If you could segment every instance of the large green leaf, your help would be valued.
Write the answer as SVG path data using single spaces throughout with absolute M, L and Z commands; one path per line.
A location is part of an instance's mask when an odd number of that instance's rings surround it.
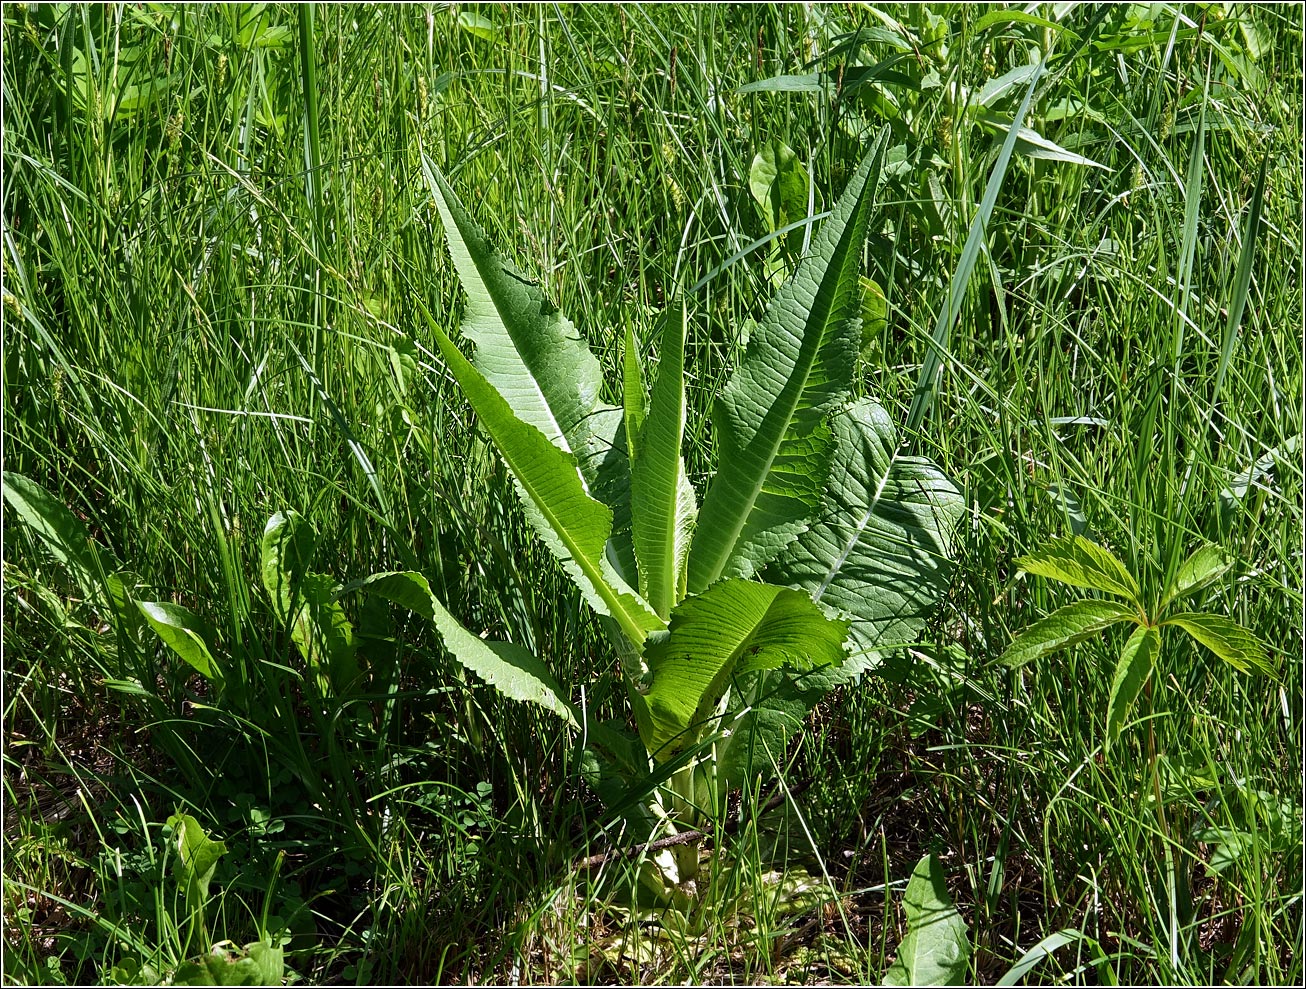
M 862 399 L 832 421 L 837 443 L 824 510 L 814 524 L 782 553 L 769 572 L 776 582 L 796 585 L 808 591 L 814 600 L 851 615 L 849 673 L 867 668 L 878 651 L 914 641 L 947 589 L 954 531 L 966 508 L 961 495 L 941 471 L 927 460 L 904 455 L 887 412 L 873 400 Z
M 172 838 L 177 856 L 173 863 L 174 875 L 185 892 L 189 909 L 194 913 L 201 911 L 208 898 L 208 889 L 220 857 L 228 851 L 224 843 L 211 840 L 197 819 L 187 813 L 170 816 L 166 824 L 172 829 Z
M 38 537 L 55 558 L 66 567 L 88 596 L 102 596 L 102 581 L 112 568 L 106 568 L 98 547 L 91 539 L 84 524 L 74 516 L 70 510 L 40 485 L 25 476 L 6 470 L 3 474 L 3 495 L 10 508 Z
M 259 941 L 247 945 L 240 951 L 225 944 L 214 945 L 208 953 L 180 965 L 171 980 L 173 985 L 184 986 L 273 986 L 282 984 L 284 973 L 284 948 Z
M 518 418 L 540 430 L 553 444 L 574 454 L 588 484 L 593 483 L 598 461 L 606 452 L 596 444 L 587 419 L 595 408 L 602 382 L 600 365 L 574 327 L 546 297 L 537 284 L 526 278 L 511 262 L 496 253 L 433 162 L 423 154 L 423 171 L 443 221 L 447 243 L 468 300 L 460 329 L 475 344 L 474 365 L 508 403 Z
M 1043 548 L 1018 560 L 1021 570 L 1075 586 L 1097 590 L 1124 597 L 1133 603 L 1141 605 L 1138 583 L 1121 562 L 1107 550 L 1082 536 L 1076 535 L 1053 541 Z
M 1243 673 L 1254 672 L 1273 677 L 1278 675 L 1277 667 L 1258 638 L 1248 629 L 1223 616 L 1207 613 L 1183 613 L 1169 617 L 1162 625 L 1177 625 L 1223 660 Z
M 717 705 L 734 675 L 785 666 L 798 671 L 840 663 L 847 622 L 828 619 L 807 594 L 787 588 L 737 579 L 725 579 L 699 595 L 685 599 L 672 611 L 669 634 L 649 643 L 645 655 L 652 681 L 646 695 L 651 718 L 651 737 L 644 737 L 647 748 L 658 760 L 666 760 L 696 738 Z
M 348 586 L 346 590 L 358 590 L 384 598 L 424 617 L 435 626 L 450 654 L 462 665 L 510 699 L 534 703 L 555 713 L 571 724 L 579 726 L 581 722 L 579 713 L 542 661 L 525 649 L 513 643 L 485 640 L 469 631 L 448 612 L 433 592 L 425 577 L 415 572 L 390 572 L 377 574 Z
M 882 132 L 848 184 L 830 218 L 826 220 L 792 278 L 777 293 L 750 341 L 744 359 L 716 404 L 713 419 L 720 464 L 703 503 L 689 559 L 688 589 L 698 593 L 722 576 L 749 576 L 758 571 L 803 530 L 820 505 L 834 444 L 826 417 L 848 398 L 860 342 L 860 271 L 861 256 L 888 132 Z
M 1207 587 L 1230 569 L 1233 564 L 1232 559 L 1218 546 L 1211 544 L 1205 544 L 1192 553 L 1179 568 L 1160 602 L 1159 609 L 1164 610 L 1172 601 Z
M 1107 711 L 1107 749 L 1115 743 L 1124 725 L 1128 712 L 1151 674 L 1155 658 L 1160 646 L 1160 637 L 1156 627 L 1140 625 L 1133 632 L 1123 648 L 1114 676 Z
M 186 608 L 166 602 L 136 602 L 138 608 L 150 626 L 164 643 L 182 659 L 209 680 L 221 680 L 220 668 L 213 657 L 208 642 L 210 633 L 203 621 Z
M 1120 621 L 1139 621 L 1139 615 L 1127 606 L 1113 601 L 1082 600 L 1063 607 L 1025 629 L 1011 642 L 1000 661 L 1012 668 L 1018 668 L 1032 661 L 1075 644 Z
M 295 511 L 276 512 L 266 524 L 261 543 L 261 576 L 263 584 L 272 601 L 275 613 L 283 621 L 289 620 L 302 583 L 310 565 L 316 548 L 317 536 L 311 524 Z
M 681 452 L 686 415 L 684 374 L 685 312 L 683 298 L 670 306 L 662 333 L 658 374 L 639 441 L 639 454 L 631 468 L 632 537 L 639 570 L 640 590 L 656 613 L 665 619 L 683 595 L 690 536 L 696 511 L 695 495 L 687 477 Z
M 954 905 L 947 890 L 943 869 L 938 857 L 930 853 L 918 863 L 908 883 L 903 902 L 908 930 L 899 945 L 897 955 L 884 980 L 886 986 L 964 985 L 970 951 L 966 923 Z
M 528 519 L 596 611 L 616 619 L 623 633 L 638 647 L 651 631 L 665 627 L 663 621 L 628 587 L 606 557 L 605 547 L 613 526 L 613 510 L 588 495 L 572 455 L 553 443 L 535 426 L 516 417 L 506 399 L 461 353 L 430 315 L 422 309 L 445 362 L 511 470 L 522 493 Z

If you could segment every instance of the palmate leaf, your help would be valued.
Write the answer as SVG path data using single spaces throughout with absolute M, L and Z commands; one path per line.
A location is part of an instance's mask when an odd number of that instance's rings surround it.
M 510 699 L 538 704 L 579 728 L 581 719 L 577 710 L 541 660 L 522 647 L 512 643 L 485 640 L 469 631 L 448 612 L 433 592 L 424 576 L 412 571 L 379 573 L 345 587 L 345 592 L 359 590 L 395 603 L 425 618 L 434 625 L 450 654 L 462 665 Z
M 840 200 L 813 240 L 811 252 L 772 300 L 739 367 L 716 404 L 713 419 L 720 464 L 703 502 L 689 560 L 688 589 L 697 594 L 722 576 L 752 576 L 804 529 L 820 505 L 834 444 L 826 417 L 849 396 L 853 369 L 860 344 L 860 260 L 888 132 L 882 132 L 848 184 Z
M 967 925 L 954 905 L 947 890 L 943 869 L 938 857 L 932 854 L 924 857 L 917 865 L 908 883 L 903 902 L 908 930 L 899 945 L 897 955 L 884 980 L 885 986 L 931 986 L 964 984 L 971 950 L 967 937 Z
M 1262 643 L 1250 630 L 1223 616 L 1207 613 L 1182 613 L 1166 619 L 1161 625 L 1177 625 L 1197 641 L 1242 673 L 1256 673 L 1277 678 L 1278 670 Z
M 588 495 L 572 455 L 553 443 L 538 428 L 517 418 L 503 396 L 461 353 L 426 310 L 421 308 L 446 364 L 520 486 L 528 519 L 596 611 L 615 619 L 624 635 L 637 647 L 643 643 L 649 632 L 665 627 L 663 621 L 626 585 L 605 555 L 605 546 L 613 527 L 613 510 Z
M 443 221 L 449 249 L 468 300 L 460 329 L 474 343 L 474 366 L 508 403 L 518 418 L 538 428 L 553 444 L 575 455 L 588 483 L 593 483 L 595 447 L 588 418 L 595 408 L 602 382 L 600 365 L 570 321 L 511 262 L 495 253 L 435 164 L 423 154 L 423 171 Z
M 1073 645 L 1118 622 L 1125 621 L 1138 621 L 1140 616 L 1128 606 L 1114 601 L 1082 600 L 1063 607 L 1025 629 L 1011 642 L 1000 661 L 1011 668 L 1018 668 L 1032 661 Z
M 687 477 L 681 452 L 686 415 L 684 374 L 685 312 L 683 298 L 669 308 L 661 337 L 658 375 L 638 441 L 638 456 L 632 459 L 631 478 L 632 536 L 638 566 L 640 590 L 656 613 L 665 619 L 684 593 L 687 556 L 696 509 L 695 495 Z
M 1107 749 L 1117 741 L 1128 713 L 1151 674 L 1155 658 L 1160 646 L 1160 636 L 1156 627 L 1140 625 L 1133 632 L 1123 648 L 1114 676 L 1107 709 Z
M 733 676 L 784 666 L 801 671 L 840 663 L 848 623 L 827 618 L 804 592 L 740 579 L 725 579 L 698 595 L 683 600 L 671 614 L 669 634 L 648 644 L 645 654 L 652 680 L 646 698 L 651 718 L 651 736 L 644 739 L 647 749 L 659 760 L 667 760 L 692 740 L 713 712 Z
M 1141 605 L 1139 588 L 1135 579 L 1118 559 L 1104 548 L 1081 536 L 1055 540 L 1040 550 L 1019 559 L 1018 564 L 1024 572 L 1053 579 L 1070 585 L 1092 589 L 1124 597 L 1136 605 Z
M 866 668 L 874 660 L 876 650 L 915 641 L 948 587 L 952 537 L 965 508 L 961 495 L 941 471 L 927 460 L 903 455 L 887 412 L 876 403 L 864 398 L 832 420 L 837 444 L 824 508 L 818 520 L 781 554 L 767 574 L 776 582 L 795 585 L 807 590 L 814 600 L 851 616 L 850 657 L 844 668 L 849 674 Z

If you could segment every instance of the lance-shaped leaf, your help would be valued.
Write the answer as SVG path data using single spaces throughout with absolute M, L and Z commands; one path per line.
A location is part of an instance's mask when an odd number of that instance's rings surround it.
M 936 855 L 926 855 L 918 864 L 908 883 L 903 902 L 908 930 L 899 945 L 896 958 L 884 979 L 885 986 L 964 985 L 970 951 L 966 924 L 948 894 L 942 866 Z
M 475 345 L 474 364 L 483 376 L 500 393 L 521 420 L 539 429 L 553 444 L 574 454 L 588 484 L 594 483 L 597 460 L 605 452 L 597 449 L 588 419 L 595 408 L 602 382 L 600 366 L 571 322 L 558 311 L 535 283 L 525 277 L 510 261 L 496 254 L 436 166 L 423 154 L 423 170 L 444 224 L 446 240 L 468 300 L 460 329 Z
M 687 477 L 681 452 L 686 413 L 684 383 L 685 312 L 683 298 L 669 308 L 661 337 L 659 371 L 639 440 L 639 453 L 631 468 L 632 535 L 639 572 L 640 590 L 656 613 L 665 619 L 683 595 L 690 536 L 696 510 L 694 493 Z
M 1254 672 L 1277 678 L 1278 672 L 1275 664 L 1260 641 L 1251 631 L 1223 616 L 1207 613 L 1182 613 L 1171 617 L 1160 624 L 1165 625 L 1177 625 L 1223 660 L 1245 674 Z
M 1075 644 L 1120 621 L 1139 621 L 1139 615 L 1127 606 L 1113 601 L 1082 600 L 1063 607 L 1025 629 L 1011 642 L 1000 661 L 1012 668 L 1018 668 L 1032 661 Z
M 1212 544 L 1205 544 L 1197 549 L 1179 568 L 1164 595 L 1159 606 L 1159 610 L 1164 610 L 1170 603 L 1179 598 L 1196 592 L 1208 586 L 1229 570 L 1234 563 L 1221 548 Z
M 693 740 L 717 706 L 733 675 L 785 666 L 800 671 L 841 662 L 847 622 L 828 619 L 804 592 L 738 579 L 727 579 L 680 603 L 671 614 L 669 634 L 647 645 L 645 654 L 652 682 L 646 696 L 651 717 L 652 735 L 644 739 L 648 749 L 658 760 L 666 760 Z
M 3 496 L 11 511 L 27 525 L 57 560 L 65 566 L 87 595 L 104 599 L 102 580 L 111 571 L 96 544 L 90 537 L 84 524 L 61 502 L 35 481 L 15 472 L 5 471 L 3 475 Z
M 1140 604 L 1140 590 L 1134 578 L 1120 561 L 1106 549 L 1078 535 L 1053 541 L 1042 549 L 1018 560 L 1018 565 L 1025 572 L 1057 580 L 1070 585 L 1092 589 L 1124 597 L 1136 604 Z
M 528 519 L 596 611 L 614 618 L 631 642 L 641 646 L 648 633 L 665 625 L 622 580 L 605 556 L 605 546 L 613 527 L 613 511 L 586 492 L 574 456 L 550 442 L 538 428 L 517 418 L 502 394 L 475 369 L 423 308 L 424 315 L 446 364 L 512 472 L 522 494 Z
M 433 592 L 426 578 L 418 572 L 381 572 L 349 586 L 345 591 L 358 590 L 386 599 L 424 617 L 435 626 L 450 654 L 467 669 L 510 699 L 533 703 L 553 712 L 577 727 L 581 721 L 579 713 L 542 661 L 521 646 L 507 642 L 485 640 L 469 631 L 448 612 Z
M 1123 649 L 1114 676 L 1107 711 L 1107 748 L 1114 744 L 1119 737 L 1129 710 L 1151 674 L 1156 654 L 1159 650 L 1160 638 L 1156 627 L 1139 625 L 1128 639 Z
M 863 399 L 833 419 L 836 447 L 824 509 L 814 524 L 783 552 L 768 573 L 774 581 L 803 587 L 815 600 L 851 616 L 849 672 L 865 669 L 873 663 L 877 651 L 915 641 L 947 589 L 954 531 L 965 510 L 964 500 L 946 476 L 928 460 L 904 455 L 887 412 L 873 400 Z
M 200 618 L 186 608 L 166 602 L 136 602 L 136 606 L 163 643 L 187 663 L 209 680 L 221 680 L 220 668 L 212 655 L 208 642 L 211 634 L 206 625 Z
M 847 399 L 860 342 L 860 261 L 888 132 L 884 132 L 859 167 L 792 278 L 778 291 L 751 340 L 742 362 L 716 404 L 713 419 L 720 464 L 703 503 L 689 561 L 688 589 L 698 593 L 724 575 L 748 576 L 758 571 L 803 530 L 820 505 L 834 444 L 826 417 Z

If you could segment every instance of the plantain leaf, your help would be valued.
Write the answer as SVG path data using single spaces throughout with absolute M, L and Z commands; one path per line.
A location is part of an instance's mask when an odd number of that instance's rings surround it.
M 638 647 L 651 631 L 665 627 L 661 619 L 628 587 L 606 557 L 605 546 L 613 527 L 613 511 L 587 494 L 573 456 L 551 442 L 539 428 L 516 417 L 502 394 L 467 361 L 423 307 L 422 311 L 446 363 L 513 474 L 522 495 L 528 519 L 591 604 L 600 613 L 616 619 L 624 635 Z
M 474 365 L 522 420 L 540 430 L 554 445 L 575 455 L 587 485 L 595 483 L 599 462 L 607 452 L 593 435 L 589 419 L 596 406 L 602 382 L 600 365 L 571 322 L 556 309 L 537 285 L 526 278 L 511 262 L 495 253 L 438 168 L 423 154 L 423 171 L 443 221 L 446 241 L 468 300 L 460 329 L 475 344 Z
M 802 531 L 819 507 L 835 442 L 825 418 L 850 394 L 853 370 L 860 343 L 860 259 L 889 132 L 881 132 L 813 241 L 812 250 L 772 300 L 757 330 L 751 335 L 744 359 L 716 404 L 712 422 L 718 438 L 719 467 L 704 500 L 689 559 L 688 590 L 698 593 L 722 576 L 752 576 Z
M 651 736 L 643 738 L 648 749 L 658 760 L 666 760 L 693 741 L 717 705 L 733 676 L 783 666 L 800 671 L 836 664 L 842 661 L 847 622 L 828 619 L 804 592 L 738 579 L 725 579 L 699 595 L 685 599 L 672 611 L 668 635 L 650 641 L 645 654 L 652 681 L 646 696 L 651 718 Z
M 1110 601 L 1082 600 L 1063 607 L 1025 629 L 1011 643 L 999 661 L 1012 668 L 1018 668 L 1034 660 L 1071 646 L 1120 621 L 1138 621 L 1139 615 L 1126 605 Z
M 1129 711 L 1151 674 L 1156 654 L 1159 650 L 1160 638 L 1156 627 L 1140 625 L 1135 630 L 1125 644 L 1114 674 L 1107 710 L 1107 735 L 1106 746 L 1108 750 L 1118 739 Z
M 432 591 L 426 578 L 417 572 L 381 572 L 346 587 L 346 591 L 359 590 L 388 600 L 424 617 L 435 626 L 450 654 L 467 669 L 510 699 L 533 703 L 551 711 L 579 728 L 581 716 L 541 659 L 514 643 L 484 640 L 468 630 L 449 613 Z
M 639 442 L 640 454 L 631 467 L 632 538 L 639 571 L 640 590 L 656 613 L 665 619 L 683 595 L 690 536 L 696 512 L 695 495 L 687 477 L 681 452 L 686 416 L 684 375 L 685 310 L 683 298 L 670 307 L 661 337 L 659 370 Z
M 161 640 L 182 659 L 210 681 L 221 680 L 220 670 L 208 646 L 209 630 L 201 619 L 184 607 L 165 602 L 136 602 L 137 608 Z
M 39 484 L 20 474 L 5 470 L 3 474 L 3 495 L 10 508 L 34 533 L 58 561 L 65 566 L 87 596 L 103 598 L 102 581 L 112 567 L 106 568 L 99 549 L 87 532 L 85 525 L 63 504 Z
M 904 456 L 887 412 L 873 400 L 863 399 L 833 419 L 836 446 L 825 507 L 817 521 L 781 554 L 768 573 L 771 580 L 804 588 L 814 600 L 851 616 L 849 674 L 869 667 L 878 651 L 914 641 L 948 588 L 952 538 L 965 509 L 963 498 L 937 467 L 922 458 Z
M 283 948 L 260 941 L 247 944 L 240 952 L 224 944 L 214 945 L 207 954 L 181 964 L 172 977 L 171 984 L 181 986 L 272 986 L 281 984 L 285 973 Z
M 188 907 L 193 914 L 201 910 L 208 897 L 208 890 L 219 859 L 227 851 L 225 843 L 211 840 L 197 819 L 187 813 L 170 816 L 166 824 L 174 831 L 172 836 L 177 856 L 173 863 L 174 875 L 185 892 Z
M 1024 572 L 1053 579 L 1074 586 L 1089 588 L 1124 597 L 1141 608 L 1139 587 L 1134 578 L 1120 561 L 1107 550 L 1083 537 L 1078 535 L 1053 541 L 1040 550 L 1016 561 Z
M 1229 570 L 1234 563 L 1221 548 L 1212 544 L 1205 544 L 1192 553 L 1189 557 L 1179 568 L 1160 602 L 1159 609 L 1163 611 L 1170 603 L 1179 598 L 1196 592 L 1208 586 Z
M 316 548 L 317 536 L 311 524 L 295 511 L 276 512 L 266 524 L 261 543 L 261 576 L 263 584 L 272 601 L 275 614 L 284 622 L 289 621 L 302 584 Z
M 943 869 L 938 857 L 932 854 L 924 856 L 916 867 L 908 883 L 903 902 L 908 930 L 899 945 L 897 955 L 884 980 L 885 986 L 921 986 L 960 985 L 964 983 L 971 949 L 967 937 L 967 926 L 948 894 Z
M 771 231 L 776 231 L 807 215 L 809 177 L 806 169 L 793 150 L 784 142 L 778 140 L 765 144 L 752 161 L 749 173 L 749 189 L 762 212 Z
M 1195 640 L 1208 648 L 1220 658 L 1243 673 L 1257 673 L 1277 678 L 1278 670 L 1262 643 L 1251 631 L 1223 616 L 1207 613 L 1182 613 L 1166 619 L 1161 625 L 1176 625 L 1183 629 Z

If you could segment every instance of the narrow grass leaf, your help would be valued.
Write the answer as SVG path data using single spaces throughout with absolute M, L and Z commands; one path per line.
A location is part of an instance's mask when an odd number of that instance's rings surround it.
M 771 580 L 804 588 L 815 600 L 851 616 L 849 665 L 861 671 L 875 660 L 877 647 L 914 641 L 947 590 L 954 531 L 966 508 L 956 487 L 930 461 L 905 455 L 887 411 L 871 399 L 862 399 L 833 419 L 836 446 L 825 505 L 819 518 L 786 549 L 767 572 Z
M 928 986 L 964 984 L 971 951 L 967 936 L 967 926 L 949 895 L 942 866 L 937 856 L 929 853 L 918 863 L 908 883 L 903 902 L 908 931 L 898 946 L 897 957 L 883 979 L 886 986 Z
M 771 302 L 739 368 L 716 405 L 713 421 L 720 456 L 718 470 L 705 496 L 690 556 L 688 588 L 700 592 L 723 575 L 749 576 L 758 571 L 804 528 L 820 504 L 834 444 L 825 418 L 849 396 L 860 339 L 860 260 L 889 132 L 881 133 L 849 182 L 833 213 L 814 238 L 812 249 Z
M 784 666 L 800 671 L 841 662 L 847 622 L 829 620 L 804 592 L 738 579 L 725 579 L 699 595 L 685 599 L 671 614 L 669 634 L 649 644 L 645 654 L 652 681 L 646 696 L 651 714 L 652 737 L 645 739 L 646 747 L 661 761 L 671 757 L 692 740 L 714 710 L 734 675 Z
M 632 326 L 627 324 L 623 354 L 623 418 L 629 458 L 632 465 L 638 460 L 639 452 L 638 439 L 643 427 L 646 411 L 645 385 L 638 347 Z
M 1212 402 L 1218 401 L 1230 361 L 1240 333 L 1241 325 L 1249 292 L 1253 260 L 1260 231 L 1266 181 L 1269 163 L 1269 153 L 1263 157 L 1254 189 L 1236 271 L 1233 290 L 1228 307 L 1228 314 L 1214 388 L 1212 394 Z
M 696 512 L 695 495 L 685 471 L 682 448 L 686 417 L 686 404 L 684 384 L 685 312 L 683 298 L 670 306 L 661 337 L 659 369 L 639 445 L 642 452 L 631 469 L 632 537 L 639 571 L 640 590 L 658 616 L 666 618 L 683 595 L 690 538 Z
M 1260 640 L 1249 630 L 1226 617 L 1208 613 L 1184 613 L 1167 618 L 1161 625 L 1176 625 L 1223 660 L 1243 673 L 1256 673 L 1277 678 L 1278 670 Z
M 1117 741 L 1129 711 L 1151 674 L 1155 657 L 1160 645 L 1160 637 L 1156 627 L 1139 625 L 1131 635 L 1124 646 L 1114 674 L 1106 715 L 1107 728 L 1106 745 L 1107 750 Z
M 1133 603 L 1141 606 L 1141 592 L 1135 579 L 1118 559 L 1105 548 L 1081 536 L 1076 535 L 1054 541 L 1041 549 L 1017 560 L 1020 569 L 1027 573 L 1052 579 L 1074 586 L 1087 588 L 1124 597 Z
M 1179 598 L 1196 592 L 1208 586 L 1228 571 L 1233 566 L 1233 560 L 1219 547 L 1213 544 L 1205 544 L 1192 553 L 1179 568 L 1170 585 L 1166 590 L 1159 605 L 1159 610 L 1163 611 L 1169 604 Z
M 578 711 L 542 661 L 521 646 L 507 642 L 485 640 L 469 631 L 444 608 L 423 575 L 409 571 L 376 574 L 346 587 L 345 592 L 357 590 L 384 598 L 425 618 L 435 626 L 447 650 L 459 663 L 510 699 L 533 703 L 554 713 L 578 728 L 582 720 Z
M 1110 601 L 1084 600 L 1067 605 L 1029 626 L 1014 639 L 1003 654 L 1000 661 L 1013 669 L 1073 645 L 1118 622 L 1139 620 L 1138 613 L 1125 605 Z

